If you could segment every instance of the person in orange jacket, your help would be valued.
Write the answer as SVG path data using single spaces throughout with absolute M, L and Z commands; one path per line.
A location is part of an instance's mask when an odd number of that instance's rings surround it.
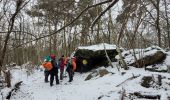
M 73 76 L 74 72 L 76 69 L 76 58 L 74 57 L 70 57 L 72 58 L 68 60 L 66 72 L 67 70 L 69 77 L 69 82 L 72 82 L 73 80 Z

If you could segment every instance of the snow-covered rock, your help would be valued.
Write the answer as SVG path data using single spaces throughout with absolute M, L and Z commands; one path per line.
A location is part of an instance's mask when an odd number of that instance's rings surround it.
M 102 43 L 100 44 L 87 46 L 83 46 L 77 47 L 77 48 L 73 54 L 71 55 L 75 57 L 76 57 L 77 61 L 77 70 L 75 71 L 80 71 L 82 66 L 83 66 L 82 63 L 82 59 L 86 59 L 88 63 L 87 62 L 87 67 L 84 67 L 83 70 L 84 72 L 89 71 L 94 68 L 96 68 L 100 66 L 108 66 L 108 61 L 106 57 L 105 48 L 108 55 L 112 62 L 116 61 L 115 56 L 118 54 L 116 50 L 116 45 L 112 44 Z M 123 50 L 122 47 L 121 50 Z
M 157 46 L 151 46 L 153 47 L 149 47 L 145 49 L 138 49 L 130 50 L 122 52 L 122 55 L 124 59 L 127 64 L 127 65 L 137 67 L 141 67 L 139 68 L 146 66 L 153 65 L 161 63 L 163 63 L 163 62 L 167 56 L 167 53 L 161 48 Z M 119 57 L 117 54 L 116 58 L 119 59 Z M 135 55 L 137 60 L 136 62 L 135 60 Z
M 110 73 L 109 72 L 106 68 L 102 67 L 97 69 L 96 69 L 91 72 L 85 79 L 86 80 L 84 81 L 89 80 L 95 77 L 99 77 L 97 76 L 102 77 L 106 75 Z

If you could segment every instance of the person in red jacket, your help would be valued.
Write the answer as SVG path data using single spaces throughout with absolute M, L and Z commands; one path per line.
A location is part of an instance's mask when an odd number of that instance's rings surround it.
M 60 69 L 60 80 L 63 80 L 63 75 L 65 63 L 65 59 L 63 54 L 62 56 L 59 61 L 60 61 L 60 65 L 59 63 Z

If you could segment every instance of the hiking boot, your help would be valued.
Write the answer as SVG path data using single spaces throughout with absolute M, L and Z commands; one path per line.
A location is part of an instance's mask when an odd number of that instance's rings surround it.
M 45 83 L 48 83 L 50 81 L 45 81 Z
M 56 82 L 57 86 L 59 83 L 60 82 Z
M 59 83 L 56 83 L 57 86 Z
M 54 84 L 50 84 L 51 88 L 53 85 Z
M 72 80 L 67 81 L 70 82 L 72 82 Z

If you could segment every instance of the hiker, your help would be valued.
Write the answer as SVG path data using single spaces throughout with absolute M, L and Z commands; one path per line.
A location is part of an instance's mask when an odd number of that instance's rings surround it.
M 49 71 L 46 67 L 45 69 L 44 72 L 45 80 L 44 78 L 45 83 L 49 82 L 48 79 L 49 75 Z M 46 56 L 44 60 L 44 62 L 49 62 L 50 61 L 51 63 L 51 57 L 50 56 Z
M 74 71 L 76 70 L 76 61 L 75 57 L 70 57 L 72 58 L 68 60 L 66 72 L 67 70 L 69 77 L 69 82 L 72 82 L 73 80 Z
M 65 63 L 64 55 L 62 55 L 59 61 L 60 63 L 59 62 L 60 70 L 60 80 L 63 80 L 63 75 Z
M 56 61 L 56 56 L 55 55 L 51 55 L 51 57 L 52 61 L 51 59 L 52 69 L 49 71 L 50 75 L 50 86 L 53 86 L 54 76 L 55 78 L 56 84 L 59 84 L 58 75 L 58 67 Z

